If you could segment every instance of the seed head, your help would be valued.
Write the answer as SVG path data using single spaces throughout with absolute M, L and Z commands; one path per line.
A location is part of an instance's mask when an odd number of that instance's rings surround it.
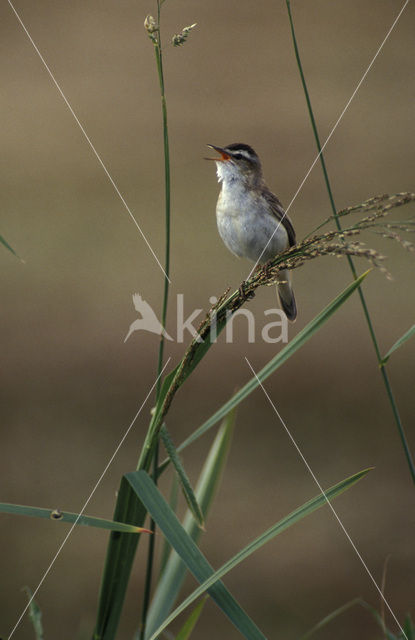
M 172 42 L 173 46 L 180 46 L 184 44 L 191 30 L 195 27 L 197 23 L 193 24 L 182 29 L 182 30 L 179 34 L 175 34 L 172 38 Z
M 150 39 L 156 44 L 158 40 L 157 37 L 159 29 L 159 24 L 158 26 L 157 22 L 153 16 L 149 15 L 147 15 L 144 22 L 144 27 Z

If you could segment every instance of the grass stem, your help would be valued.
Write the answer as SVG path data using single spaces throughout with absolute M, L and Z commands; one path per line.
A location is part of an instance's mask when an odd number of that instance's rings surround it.
M 337 228 L 340 232 L 342 228 L 337 212 L 320 141 L 309 94 L 303 70 L 296 38 L 290 3 L 290 0 L 286 0 L 287 7 L 293 42 L 294 50 L 308 109 L 310 119 L 316 143 L 329 199 Z M 415 467 L 397 405 L 385 366 L 380 366 L 380 370 L 395 421 L 402 444 L 412 480 L 415 485 Z M 373 324 L 362 289 L 359 287 L 358 292 L 369 331 L 379 365 L 383 362 Z M 352 258 L 347 256 L 348 263 L 354 278 L 357 279 L 357 272 Z
M 170 160 L 168 128 L 167 109 L 163 68 L 163 55 L 160 24 L 161 12 L 161 0 L 157 0 L 157 18 L 158 32 L 154 47 L 160 90 L 162 113 L 164 159 L 165 205 L 165 270 L 162 313 L 162 328 L 166 328 L 166 323 L 169 291 L 170 255 L 170 228 L 171 206 Z M 145 582 L 140 628 L 140 640 L 144 640 L 150 600 L 155 548 L 155 534 L 156 527 L 155 522 L 151 520 L 150 528 L 153 533 L 149 538 L 149 542 Z M 159 397 L 162 381 L 160 374 L 163 366 L 164 346 L 165 339 L 163 333 L 160 336 L 157 370 L 158 380 L 156 390 L 156 402 Z M 159 458 L 159 447 L 157 442 L 154 450 L 153 459 L 153 481 L 157 485 L 157 473 Z

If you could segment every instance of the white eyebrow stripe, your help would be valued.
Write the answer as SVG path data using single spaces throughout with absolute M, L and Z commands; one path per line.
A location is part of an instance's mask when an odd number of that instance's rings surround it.
M 232 155 L 239 154 L 243 156 L 248 159 L 251 159 L 252 157 L 250 153 L 247 150 L 243 149 L 232 149 L 234 150 L 229 150 L 229 153 Z

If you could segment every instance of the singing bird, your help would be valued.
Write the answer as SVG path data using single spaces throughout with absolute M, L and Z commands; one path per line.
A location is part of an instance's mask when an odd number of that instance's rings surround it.
M 207 145 L 219 154 L 219 158 L 207 158 L 216 162 L 218 180 L 221 184 L 221 189 L 217 203 L 216 214 L 218 231 L 226 247 L 238 257 L 245 257 L 256 263 L 263 264 L 296 243 L 295 232 L 291 221 L 278 198 L 267 186 L 263 177 L 261 162 L 257 154 L 251 146 L 243 143 L 234 143 L 224 147 Z M 278 275 L 277 290 L 281 306 L 288 319 L 294 321 L 297 316 L 297 308 L 288 270 L 281 270 Z

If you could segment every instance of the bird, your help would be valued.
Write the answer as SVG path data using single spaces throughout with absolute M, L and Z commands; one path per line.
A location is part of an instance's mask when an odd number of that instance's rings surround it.
M 257 264 L 264 264 L 286 249 L 297 244 L 294 228 L 279 199 L 268 187 L 265 182 L 259 157 L 252 147 L 244 143 L 233 143 L 223 147 L 208 144 L 208 147 L 216 151 L 220 157 L 206 159 L 216 161 L 218 183 L 222 184 L 216 207 L 216 218 L 219 235 L 228 249 L 237 256 L 249 259 Z M 282 309 L 289 321 L 295 321 L 297 314 L 297 307 L 288 270 L 281 270 L 278 275 L 277 290 Z

